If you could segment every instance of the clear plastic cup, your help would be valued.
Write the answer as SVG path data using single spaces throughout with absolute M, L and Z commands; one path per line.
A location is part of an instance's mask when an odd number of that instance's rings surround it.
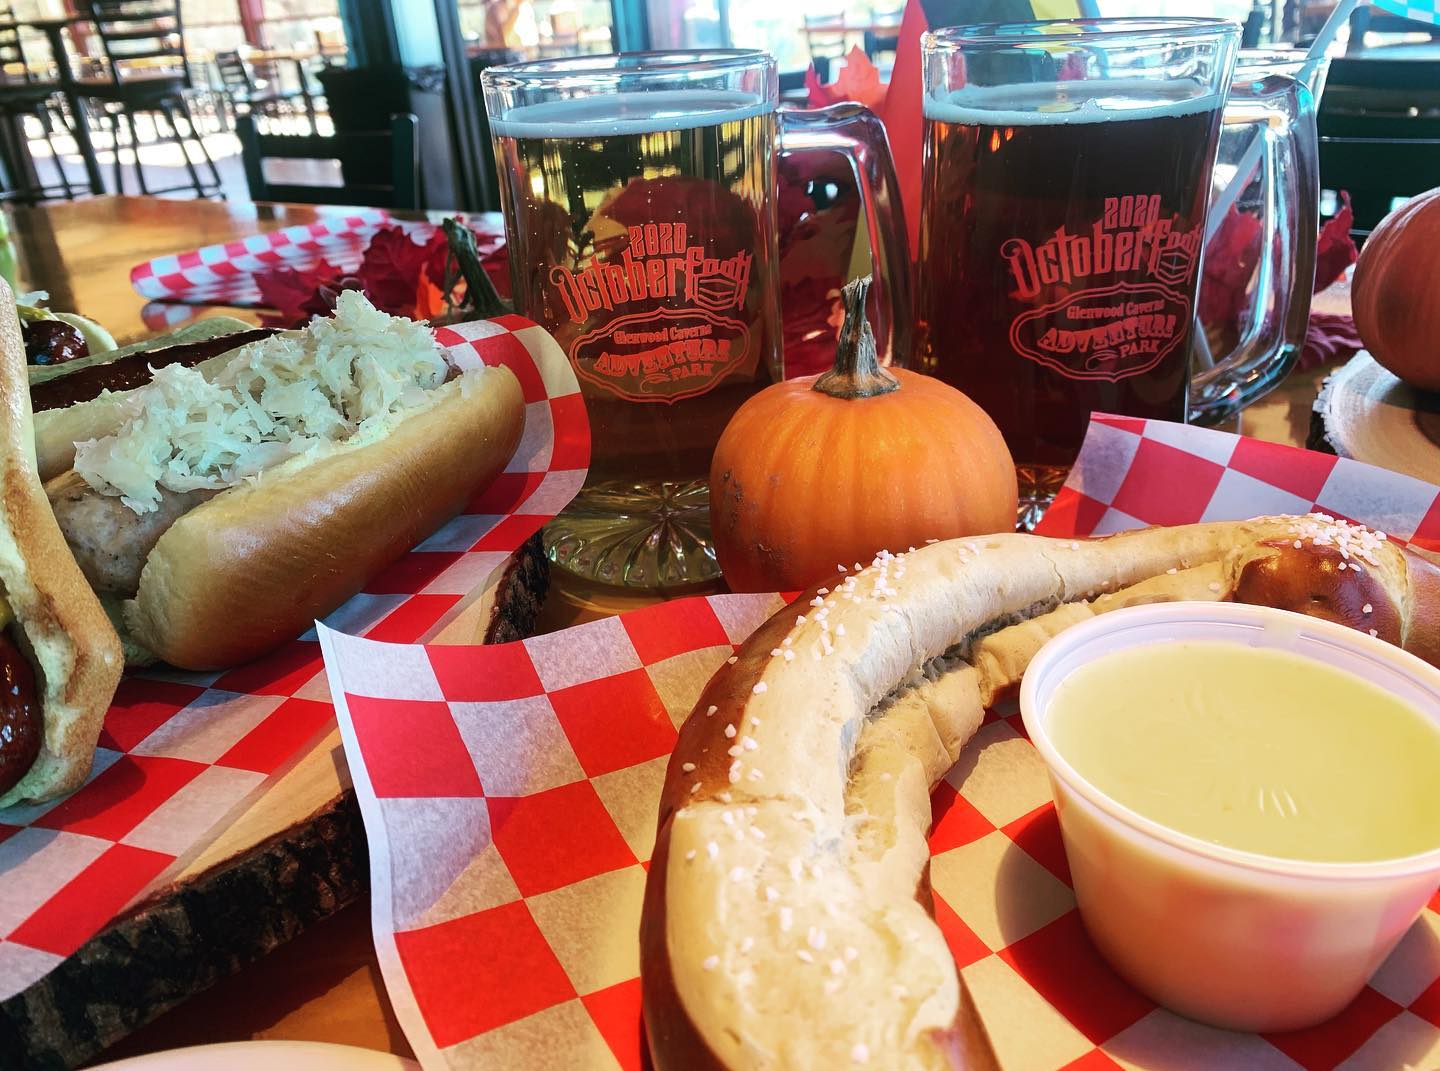
M 1114 801 L 1078 774 L 1051 742 L 1047 726 L 1053 690 L 1068 673 L 1106 653 L 1159 642 L 1220 640 L 1285 650 L 1360 676 L 1420 709 L 1440 733 L 1440 671 L 1388 643 L 1334 623 L 1264 607 L 1227 603 L 1171 603 L 1120 609 L 1067 630 L 1049 642 L 1029 665 L 1019 700 L 1027 733 L 1047 763 L 1080 914 L 1097 947 L 1119 974 L 1160 1004 L 1202 1022 L 1236 1030 L 1271 1031 L 1309 1027 L 1334 1016 L 1353 999 L 1417 917 L 1440 883 L 1440 849 L 1393 860 L 1350 863 L 1296 861 L 1225 848 L 1167 828 Z

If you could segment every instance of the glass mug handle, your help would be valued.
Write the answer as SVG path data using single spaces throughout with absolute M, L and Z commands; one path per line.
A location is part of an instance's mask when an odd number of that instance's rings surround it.
M 1288 374 L 1301 353 L 1308 328 L 1318 236 L 1318 142 L 1315 99 L 1307 85 L 1281 73 L 1245 82 L 1238 74 L 1226 103 L 1222 123 L 1251 126 L 1256 134 L 1244 151 L 1233 182 L 1249 186 L 1245 173 L 1258 166 L 1261 186 L 1259 262 L 1254 278 L 1254 291 L 1233 351 L 1221 359 L 1207 360 L 1203 327 L 1196 323 L 1189 405 L 1189 422 L 1212 425 L 1227 419 L 1277 385 Z M 1211 207 L 1206 238 L 1213 236 L 1233 201 L 1223 190 Z
M 883 124 L 872 112 L 859 104 L 844 102 L 817 109 L 778 109 L 778 156 L 787 158 L 804 153 L 838 153 L 848 161 L 854 184 L 862 203 L 864 223 L 872 264 L 871 316 L 882 363 L 908 364 L 912 337 L 910 253 L 894 164 Z

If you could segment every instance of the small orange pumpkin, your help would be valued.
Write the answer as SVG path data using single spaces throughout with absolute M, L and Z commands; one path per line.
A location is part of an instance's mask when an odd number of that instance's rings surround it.
M 1417 196 L 1383 219 L 1366 241 L 1358 259 L 1351 288 L 1353 318 L 1359 334 L 1373 358 L 1399 378 L 1418 388 L 1440 391 L 1440 188 Z
M 854 281 L 844 289 L 845 316 L 833 371 L 774 384 L 748 400 L 733 416 L 716 446 L 710 473 L 712 531 L 719 564 L 732 591 L 800 590 L 858 562 L 868 564 L 881 549 L 902 550 L 932 540 L 1015 529 L 1018 487 L 1012 458 L 995 423 L 964 394 L 934 378 L 900 369 L 884 370 L 878 364 L 873 333 L 864 313 L 869 278 Z

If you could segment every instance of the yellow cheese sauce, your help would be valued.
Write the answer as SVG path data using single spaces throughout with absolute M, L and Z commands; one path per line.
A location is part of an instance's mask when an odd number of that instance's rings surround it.
M 1171 641 L 1112 652 L 1076 669 L 1060 682 L 1049 701 L 1048 732 L 1056 750 L 1087 780 L 1114 800 L 1171 829 L 1230 848 L 1297 860 L 1355 862 L 1403 857 L 1440 847 L 1440 729 L 1407 703 L 1359 677 L 1290 652 L 1219 641 Z

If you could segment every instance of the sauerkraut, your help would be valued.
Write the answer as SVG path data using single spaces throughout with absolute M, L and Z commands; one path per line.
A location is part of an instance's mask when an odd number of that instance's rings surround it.
M 77 444 L 75 469 L 97 492 L 118 497 L 138 514 L 156 509 L 162 487 L 176 492 L 229 487 L 291 457 L 319 452 L 346 440 L 398 412 L 425 403 L 428 394 L 446 380 L 449 366 L 426 325 L 380 312 L 358 291 L 340 293 L 333 319 L 318 319 L 303 331 L 273 336 L 242 348 L 211 381 L 195 369 L 172 365 L 155 370 L 151 384 L 128 393 L 124 401 L 125 421 L 113 435 Z

